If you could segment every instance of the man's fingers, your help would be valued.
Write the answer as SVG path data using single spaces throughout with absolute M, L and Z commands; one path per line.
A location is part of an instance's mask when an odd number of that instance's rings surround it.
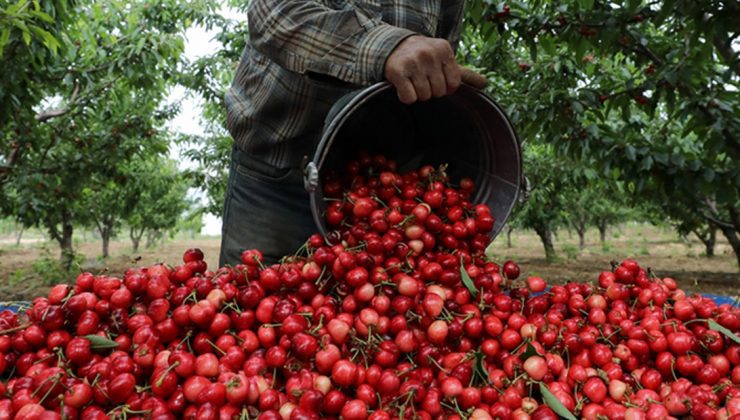
M 415 88 L 410 79 L 406 78 L 403 78 L 399 80 L 392 83 L 395 86 L 399 100 L 405 104 L 411 104 L 417 101 L 418 98 L 416 92 Z
M 401 78 L 391 81 L 396 89 L 399 100 L 405 104 L 411 104 L 420 101 L 425 101 L 433 97 L 440 97 L 454 93 L 462 82 L 479 89 L 483 88 L 489 83 L 486 77 L 470 69 L 454 64 L 449 65 L 442 65 L 441 71 L 432 72 L 427 76 L 418 73 L 409 78 Z
M 442 69 L 445 79 L 446 87 L 448 95 L 453 94 L 459 88 L 461 81 L 461 74 L 460 67 L 454 60 L 450 62 L 442 62 Z
M 432 96 L 437 97 L 441 97 L 446 95 L 448 90 L 445 75 L 441 68 L 429 74 L 428 79 L 431 88 Z
M 486 77 L 470 69 L 464 67 L 460 67 L 461 75 L 461 80 L 465 83 L 470 85 L 476 88 L 481 89 L 485 87 L 489 83 Z
M 411 79 L 415 90 L 417 99 L 420 101 L 426 101 L 432 97 L 432 89 L 429 80 L 425 74 L 420 74 L 416 73 Z

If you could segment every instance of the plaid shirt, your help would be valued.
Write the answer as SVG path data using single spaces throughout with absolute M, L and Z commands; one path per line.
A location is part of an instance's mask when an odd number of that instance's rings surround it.
M 415 34 L 448 39 L 454 47 L 459 38 L 465 0 L 251 0 L 248 10 L 250 38 L 240 62 L 232 85 L 226 94 L 225 101 L 228 113 L 227 124 L 237 146 L 249 159 L 273 168 L 283 169 L 300 167 L 305 156 L 312 156 L 321 134 L 325 117 L 335 101 L 345 94 L 383 79 L 385 60 L 395 47 L 407 37 Z

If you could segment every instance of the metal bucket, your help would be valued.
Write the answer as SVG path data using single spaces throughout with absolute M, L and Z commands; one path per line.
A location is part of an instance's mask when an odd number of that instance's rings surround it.
M 398 99 L 394 87 L 387 82 L 381 82 L 361 90 L 353 92 L 340 99 L 330 111 L 325 122 L 324 129 L 313 158 L 306 167 L 304 179 L 315 223 L 322 234 L 328 233 L 323 219 L 326 206 L 322 192 L 321 179 L 326 170 L 340 169 L 362 149 L 371 153 L 381 153 L 398 162 L 401 172 L 415 169 L 424 164 L 438 165 L 448 164 L 447 172 L 453 181 L 470 176 L 476 183 L 475 203 L 488 203 L 495 218 L 492 239 L 500 232 L 517 200 L 523 182 L 521 149 L 514 129 L 502 109 L 490 98 L 479 90 L 463 84 L 454 95 L 408 105 L 402 104 Z

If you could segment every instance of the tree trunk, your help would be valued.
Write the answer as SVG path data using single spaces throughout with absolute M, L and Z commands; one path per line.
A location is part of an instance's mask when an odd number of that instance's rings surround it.
M 62 223 L 62 232 L 59 231 L 56 226 L 49 226 L 50 236 L 58 242 L 61 250 L 60 257 L 63 266 L 66 270 L 70 270 L 74 258 L 73 241 L 72 243 L 74 229 L 70 221 L 66 221 Z
M 730 227 L 721 226 L 720 229 L 725 237 L 726 237 L 732 248 L 736 256 L 739 272 L 740 270 L 740 238 L 735 230 Z
M 115 234 L 115 220 L 113 217 L 109 217 L 104 220 L 103 225 L 103 232 L 101 232 L 101 236 L 103 243 L 103 257 L 108 259 L 109 255 L 109 246 L 111 237 Z
M 512 243 L 511 236 L 513 229 L 513 227 L 509 226 L 506 229 L 507 244 L 507 248 L 512 248 Z
M 585 220 L 581 219 L 574 222 L 572 222 L 573 227 L 576 231 L 579 238 L 579 249 L 583 250 L 585 247 L 585 235 L 587 228 L 587 224 Z
M 597 221 L 597 227 L 599 231 L 601 244 L 604 245 L 606 241 L 606 237 L 607 229 L 608 225 L 606 221 L 602 219 Z
M 24 228 L 22 227 L 16 231 L 15 240 L 15 245 L 16 247 L 20 246 L 21 240 L 22 240 L 22 236 L 24 232 Z
M 145 246 L 146 248 L 150 248 L 154 246 L 158 240 L 162 237 L 162 233 L 159 229 L 155 229 L 153 230 L 149 230 L 147 233 L 147 238 Z
M 542 242 L 545 252 L 546 258 L 549 262 L 555 260 L 557 256 L 554 248 L 553 239 L 553 232 L 549 227 L 545 226 L 535 229 L 535 231 L 540 238 Z
M 709 231 L 709 237 L 707 242 L 705 242 L 706 255 L 709 259 L 715 256 L 714 250 L 716 241 L 716 228 L 712 226 Z
M 705 253 L 707 258 L 711 258 L 715 255 L 714 251 L 716 240 L 716 226 L 710 224 L 706 230 L 704 231 L 697 229 L 693 231 L 693 232 L 705 246 Z
M 104 258 L 108 258 L 109 256 L 109 246 L 111 231 L 106 227 L 99 233 L 101 233 L 102 245 L 102 257 Z
M 132 241 L 133 251 L 134 253 L 138 252 L 140 241 L 144 233 L 144 229 L 142 227 L 138 232 L 135 228 L 131 227 L 130 228 L 130 238 Z
M 61 255 L 62 259 L 65 269 L 69 270 L 71 266 L 74 259 L 73 240 L 73 227 L 71 223 L 65 222 L 63 225 L 62 240 L 60 243 L 61 251 Z

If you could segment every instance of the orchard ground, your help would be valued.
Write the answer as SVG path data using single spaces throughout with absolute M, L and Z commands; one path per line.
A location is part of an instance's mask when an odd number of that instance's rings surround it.
M 687 291 L 719 294 L 730 296 L 740 295 L 740 276 L 735 258 L 725 239 L 718 234 L 714 258 L 704 256 L 704 245 L 691 235 L 687 243 L 679 238 L 673 229 L 641 224 L 629 223 L 610 230 L 605 246 L 600 243 L 597 230 L 587 232 L 585 249 L 579 251 L 577 234 L 559 230 L 555 243 L 559 260 L 547 262 L 539 238 L 531 231 L 513 231 L 512 236 L 512 248 L 507 247 L 505 233 L 498 237 L 493 248 L 496 262 L 502 263 L 510 258 L 520 265 L 522 272 L 520 279 L 535 275 L 543 277 L 550 283 L 561 283 L 569 281 L 594 282 L 601 271 L 609 270 L 611 261 L 620 261 L 628 257 L 636 258 L 643 267 L 650 267 L 658 276 L 672 276 Z M 0 237 L 0 301 L 29 299 L 46 293 L 49 282 L 44 280 L 54 276 L 52 261 L 59 255 L 57 245 L 38 236 L 27 235 L 20 246 L 16 246 L 13 237 Z M 76 249 L 82 255 L 80 269 L 97 273 L 107 271 L 114 275 L 122 275 L 126 268 L 163 262 L 173 265 L 180 264 L 183 251 L 196 246 L 204 251 L 209 268 L 217 268 L 220 239 L 216 237 L 200 237 L 192 238 L 180 235 L 152 248 L 140 250 L 134 255 L 129 241 L 120 239 L 111 243 L 111 257 L 104 261 L 94 257 L 100 254 L 100 242 L 89 237 L 85 239 L 76 236 Z

